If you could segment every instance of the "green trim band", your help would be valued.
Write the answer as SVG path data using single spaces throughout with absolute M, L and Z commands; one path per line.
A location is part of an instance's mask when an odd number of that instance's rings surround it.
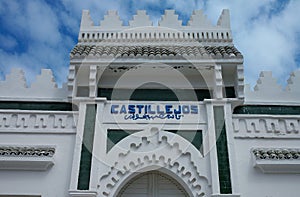
M 189 90 L 185 89 L 173 89 L 175 90 L 167 89 L 119 89 L 103 88 L 99 88 L 98 91 L 98 97 L 105 97 L 109 100 L 125 100 L 148 101 L 179 101 L 177 100 L 184 101 L 202 101 L 205 99 L 210 99 L 212 94 L 209 90 L 205 89 L 193 89 Z
M 107 147 L 106 151 L 109 152 L 114 145 L 115 145 L 123 139 L 131 134 L 135 132 L 138 132 L 136 131 L 132 131 L 117 129 L 108 129 L 107 132 Z
M 215 129 L 216 143 L 217 151 L 218 163 L 219 181 L 221 194 L 231 194 L 232 192 L 231 181 L 230 172 L 229 159 L 227 143 L 226 129 L 224 115 L 224 108 L 221 106 L 216 106 L 213 108 L 214 114 Z
M 200 152 L 203 156 L 203 146 L 202 148 L 203 141 L 202 134 L 202 130 L 164 130 L 166 131 L 174 133 L 182 137 L 191 143 L 196 149 L 200 151 Z
M 7 109 L 15 110 L 38 110 L 57 111 L 77 111 L 78 109 L 78 107 L 77 106 L 67 102 L 38 102 L 20 101 L 0 101 L 0 109 L 1 109 L 9 110 Z
M 239 106 L 234 109 L 233 113 L 236 114 L 262 114 L 281 115 L 300 115 L 300 106 L 288 106 L 270 105 L 245 105 L 243 106 Z
M 88 104 L 86 107 L 86 112 L 84 129 L 82 146 L 80 162 L 79 176 L 78 179 L 78 190 L 88 190 L 89 188 L 90 172 L 91 168 L 92 156 L 93 149 L 94 133 L 95 127 L 96 113 L 96 109 L 97 105 L 92 104 Z

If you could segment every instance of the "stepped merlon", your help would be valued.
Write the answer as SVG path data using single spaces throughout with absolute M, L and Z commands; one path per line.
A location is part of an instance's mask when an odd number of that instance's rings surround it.
M 194 11 L 186 25 L 182 25 L 182 21 L 178 19 L 178 16 L 174 10 L 165 10 L 164 14 L 158 22 L 158 26 L 154 26 L 145 10 L 138 10 L 136 15 L 134 15 L 132 20 L 130 20 L 128 26 L 123 25 L 123 22 L 116 11 L 110 10 L 104 17 L 99 26 L 95 26 L 91 18 L 88 10 L 84 10 L 82 13 L 82 17 L 79 35 L 78 37 L 79 43 L 86 42 L 97 42 L 109 39 L 112 40 L 128 40 L 135 39 L 136 42 L 139 39 L 146 39 L 157 38 L 162 40 L 167 39 L 191 39 L 203 42 L 219 42 L 232 43 L 232 38 L 231 34 L 229 10 L 225 9 L 222 12 L 216 25 L 212 25 L 211 23 L 204 14 L 202 10 L 198 10 Z

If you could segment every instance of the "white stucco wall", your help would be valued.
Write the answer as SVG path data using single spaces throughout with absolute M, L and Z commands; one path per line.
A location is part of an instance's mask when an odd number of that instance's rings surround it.
M 22 133 L 18 134 L 4 133 L 0 132 L 0 144 L 3 145 L 31 146 L 44 145 L 42 146 L 49 145 L 54 146 L 56 150 L 54 156 L 53 154 L 54 165 L 45 171 L 40 171 L 8 170 L 0 170 L 0 195 L 40 195 L 44 197 L 61 197 L 68 196 L 68 190 L 70 182 L 70 178 L 73 155 L 75 137 L 75 133 L 63 134 L 55 134 L 51 133 L 41 134 L 34 134 Z
M 236 169 L 231 169 L 236 171 L 238 176 L 238 180 L 241 196 L 246 197 L 279 197 L 283 196 L 294 197 L 299 197 L 299 192 L 300 174 L 290 173 L 291 174 L 285 173 L 264 173 L 258 168 L 253 166 L 254 164 L 251 150 L 254 148 L 299 148 L 300 139 L 295 137 L 289 138 L 287 135 L 285 138 L 276 136 L 262 137 L 262 134 L 256 134 L 256 137 L 240 137 L 238 133 L 234 133 L 235 137 L 234 142 L 236 158 Z M 243 132 L 242 128 L 239 132 Z

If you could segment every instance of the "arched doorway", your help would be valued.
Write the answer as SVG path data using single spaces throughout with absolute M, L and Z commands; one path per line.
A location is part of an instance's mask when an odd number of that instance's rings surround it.
M 174 179 L 166 174 L 159 171 L 149 171 L 140 174 L 134 177 L 125 185 L 123 187 L 118 194 L 117 197 L 150 197 L 148 196 L 155 197 L 187 197 L 189 196 L 182 186 Z

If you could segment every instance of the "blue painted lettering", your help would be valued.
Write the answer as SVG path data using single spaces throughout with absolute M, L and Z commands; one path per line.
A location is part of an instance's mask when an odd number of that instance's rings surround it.
M 188 105 L 183 105 L 182 107 L 182 111 L 185 115 L 186 114 L 190 113 L 190 109 Z
M 171 108 L 174 106 L 170 105 L 166 105 L 165 108 L 166 113 L 168 114 L 172 114 Z
M 194 105 L 191 105 L 191 114 L 198 114 L 198 106 Z
M 117 114 L 118 113 L 117 108 L 120 106 L 118 105 L 111 105 L 111 113 L 113 114 Z
M 122 114 L 122 113 L 124 114 L 128 113 L 126 111 L 126 109 L 125 105 L 122 105 L 119 113 Z
M 135 105 L 128 105 L 128 113 L 133 114 L 136 112 L 135 109 Z

